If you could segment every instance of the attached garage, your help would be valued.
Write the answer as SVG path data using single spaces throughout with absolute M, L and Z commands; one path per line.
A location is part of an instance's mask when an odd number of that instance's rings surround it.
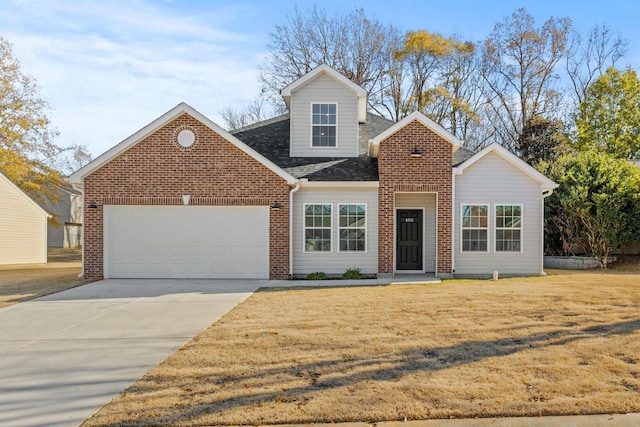
M 104 235 L 104 278 L 216 278 L 269 279 L 269 206 L 121 206 L 105 205 L 103 229 Z

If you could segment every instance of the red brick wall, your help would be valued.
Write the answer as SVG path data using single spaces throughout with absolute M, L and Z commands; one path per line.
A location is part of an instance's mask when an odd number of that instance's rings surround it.
M 289 269 L 289 227 L 288 222 L 289 186 L 283 179 L 267 169 L 263 165 L 187 114 L 182 114 L 102 167 L 85 178 L 84 243 L 84 275 L 88 280 L 103 278 L 103 205 L 182 205 L 182 194 L 191 195 L 190 204 L 220 206 L 228 205 L 241 206 L 269 205 L 277 200 L 283 209 L 270 211 L 270 277 L 274 279 L 288 278 Z M 191 130 L 197 135 L 194 144 L 186 148 L 180 146 L 176 139 L 178 132 L 186 128 Z M 92 202 L 98 205 L 100 209 L 87 209 Z
M 437 192 L 437 232 L 437 272 L 441 274 L 452 274 L 452 144 L 416 120 L 410 123 L 391 136 L 380 143 L 378 155 L 379 179 L 379 273 L 390 273 L 394 271 L 394 252 L 395 248 L 394 235 L 395 213 L 394 192 Z M 422 153 L 422 158 L 411 158 L 409 153 L 417 147 Z

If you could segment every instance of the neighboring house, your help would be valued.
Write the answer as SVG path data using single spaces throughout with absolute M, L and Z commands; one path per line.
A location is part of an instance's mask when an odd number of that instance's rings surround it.
M 282 90 L 282 95 L 291 113 L 229 133 L 184 103 L 177 106 L 72 175 L 69 182 L 84 193 L 84 273 L 86 278 L 263 278 L 282 279 L 318 271 L 339 275 L 349 268 L 360 268 L 363 274 L 433 273 L 439 277 L 504 275 L 543 275 L 543 201 L 557 185 L 496 144 L 476 154 L 461 147 L 461 141 L 418 112 L 397 123 L 367 113 L 366 91 L 327 66 L 320 66 Z
M 57 187 L 53 190 L 58 200 L 54 203 L 48 202 L 44 204 L 43 208 L 52 214 L 54 221 L 49 221 L 47 235 L 47 246 L 54 247 L 72 248 L 82 246 L 82 193 L 73 189 L 69 186 Z
M 21 264 L 38 264 L 47 262 L 47 222 L 50 215 L 44 210 L 4 175 L 0 173 L 0 265 Z

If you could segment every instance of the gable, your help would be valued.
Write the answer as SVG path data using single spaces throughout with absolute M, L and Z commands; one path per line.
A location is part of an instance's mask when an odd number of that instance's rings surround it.
M 461 175 L 465 174 L 467 170 L 473 170 L 476 163 L 482 162 L 485 157 L 492 158 L 499 157 L 505 165 L 509 165 L 513 172 L 523 175 L 540 185 L 547 196 L 550 195 L 552 190 L 558 187 L 558 185 L 543 175 L 525 162 L 497 143 L 494 143 L 477 153 L 454 169 L 456 175 Z
M 287 106 L 291 107 L 291 100 L 294 93 L 300 89 L 310 84 L 321 76 L 330 79 L 357 97 L 358 121 L 362 123 L 366 120 L 367 106 L 367 94 L 365 90 L 326 64 L 322 64 L 290 84 L 281 90 L 281 94 Z
M 452 134 L 447 131 L 439 125 L 428 118 L 419 112 L 414 112 L 372 139 L 369 143 L 369 155 L 373 157 L 378 157 L 378 150 L 381 143 L 393 135 L 399 132 L 411 123 L 416 122 L 449 143 L 451 147 L 451 152 L 455 152 L 462 144 L 460 140 Z
M 206 134 L 211 132 L 251 158 L 284 180 L 290 185 L 295 184 L 295 179 L 276 165 L 221 128 L 209 119 L 186 104 L 181 103 L 151 123 L 98 157 L 71 175 L 67 181 L 74 185 L 82 185 L 85 177 L 93 173 L 155 133 L 159 131 L 169 123 L 183 115 L 187 116 L 199 123 L 207 129 Z M 170 139 L 173 147 L 181 147 L 177 141 L 179 130 L 175 135 L 165 136 Z
M 522 193 L 532 190 L 538 195 L 540 194 L 540 183 L 528 175 L 508 161 L 494 152 L 490 152 L 465 170 L 463 175 L 456 175 L 456 186 L 460 186 L 463 182 L 473 186 L 476 190 L 474 192 L 478 198 L 487 197 L 500 197 L 505 193 Z
M 4 175 L 0 172 L 0 198 L 4 208 L 4 213 L 11 213 L 11 215 L 19 215 L 26 210 L 33 215 L 48 217 L 51 216 L 47 212 L 16 185 Z
M 252 194 L 269 194 L 269 190 L 276 187 L 288 187 L 288 183 L 281 175 L 290 176 L 285 173 L 276 173 L 257 158 L 229 141 L 205 124 L 188 114 L 183 113 L 154 131 L 84 176 L 85 187 L 92 187 L 94 195 L 98 195 L 102 188 L 106 189 L 103 198 L 115 194 L 134 194 L 138 197 L 161 197 L 168 193 L 179 195 L 186 194 L 202 197 L 212 197 L 220 193 L 222 189 L 245 197 Z M 182 131 L 191 131 L 195 138 L 193 144 L 187 147 L 180 146 L 178 138 Z
M 358 126 L 358 113 L 357 98 L 354 93 L 327 75 L 319 75 L 312 81 L 296 90 L 290 101 L 291 149 L 291 157 L 356 157 L 359 153 Z M 330 126 L 335 133 L 335 137 L 331 146 L 315 146 L 312 141 L 314 135 L 313 130 L 318 125 L 314 125 L 313 119 L 316 115 L 313 109 L 319 106 L 330 106 L 335 109 L 335 124 Z

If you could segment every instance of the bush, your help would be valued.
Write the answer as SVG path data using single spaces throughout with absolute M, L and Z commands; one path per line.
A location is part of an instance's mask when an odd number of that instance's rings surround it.
M 307 280 L 327 280 L 327 275 L 323 272 L 312 272 L 314 273 L 310 273 L 307 277 Z
M 355 280 L 362 279 L 363 277 L 359 268 L 348 268 L 344 274 L 343 272 L 342 279 L 349 280 Z

